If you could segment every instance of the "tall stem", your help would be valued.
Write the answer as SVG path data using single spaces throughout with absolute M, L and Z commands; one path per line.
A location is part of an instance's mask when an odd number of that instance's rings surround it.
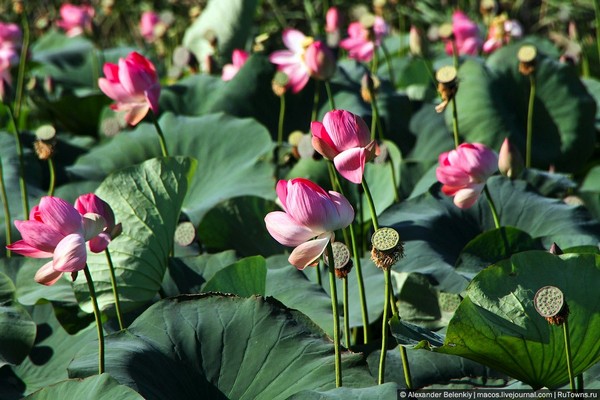
M 328 97 L 330 108 L 331 110 L 335 110 L 335 103 L 331 87 L 330 83 L 327 79 L 325 82 L 326 91 L 328 96 Z
M 407 389 L 413 389 L 412 378 L 406 348 L 403 346 L 399 346 L 399 351 L 400 353 L 404 376 Z M 389 283 L 390 300 L 391 310 L 393 315 L 400 315 L 395 301 L 395 297 L 393 292 L 393 288 L 390 276 Z
M 566 319 L 563 325 L 564 338 L 565 346 L 565 350 L 570 387 L 571 391 L 576 392 L 575 379 L 573 368 L 571 348 L 570 341 L 570 335 L 568 325 L 568 319 Z
M 352 341 L 351 339 L 350 330 L 349 310 L 348 287 L 348 278 L 344 277 L 342 280 L 343 286 L 343 302 L 344 324 L 344 336 L 345 340 L 346 348 L 350 349 Z
M 116 279 L 114 267 L 110 253 L 108 247 L 105 250 L 105 254 L 107 259 L 107 263 L 109 268 L 111 284 L 114 298 L 115 302 L 115 308 L 118 322 L 120 330 L 123 330 L 124 328 L 120 304 L 120 300 L 118 292 Z
M 383 384 L 385 381 L 385 368 L 387 348 L 388 327 L 388 323 L 389 317 L 388 313 L 390 306 L 390 279 L 391 273 L 389 269 L 385 269 L 384 274 L 385 282 L 383 314 L 382 329 L 382 340 L 380 358 L 379 363 L 378 380 L 378 384 Z
M 365 194 L 370 211 L 374 230 L 378 230 L 379 228 L 378 222 L 377 215 L 373 199 L 368 185 L 365 179 L 363 178 L 362 182 L 362 186 Z
M 22 43 L 19 63 L 14 108 L 15 114 L 15 118 L 18 118 L 20 115 L 23 93 L 25 74 L 25 68 L 28 55 L 29 51 L 30 33 L 29 28 L 29 24 L 27 18 L 27 10 L 23 10 L 22 16 L 23 39 Z
M 453 128 L 453 132 L 454 138 L 455 148 L 459 148 L 458 147 L 460 143 L 459 136 L 459 134 L 458 115 L 457 110 L 456 98 L 457 97 L 453 96 L 451 101 L 452 105 Z
M 334 335 L 335 368 L 336 382 L 336 387 L 342 387 L 341 355 L 340 348 L 339 321 L 339 316 L 337 298 L 337 292 L 335 270 L 335 263 L 333 249 L 330 241 L 327 246 L 328 257 L 329 263 L 328 267 L 330 284 L 330 290 L 332 306 Z
M 3 172 L 2 160 L 0 158 L 0 194 L 2 199 L 5 223 L 5 227 L 6 243 L 12 243 L 11 224 L 11 215 L 10 215 L 8 199 L 5 185 L 4 181 Z M 11 251 L 6 248 L 6 256 L 11 258 Z
M 492 215 L 496 229 L 500 229 L 501 226 L 500 223 L 499 217 L 494 203 L 486 183 L 484 187 L 484 193 L 488 202 Z
M 98 342 L 99 360 L 98 364 L 99 374 L 104 373 L 105 367 L 104 340 L 103 330 L 100 311 L 98 304 L 95 290 L 91 274 L 87 265 L 86 264 L 84 271 L 88 286 L 92 303 L 96 325 L 98 338 Z
M 7 106 L 8 113 L 14 127 L 14 136 L 16 143 L 16 147 L 19 165 L 19 180 L 24 216 L 26 219 L 29 215 L 29 205 L 27 189 L 24 173 L 24 167 L 23 150 L 20 133 L 15 115 L 10 105 Z
M 533 121 L 534 102 L 535 98 L 536 88 L 536 83 L 533 71 L 529 76 L 530 80 L 530 92 L 528 106 L 526 141 L 526 168 L 530 168 L 531 166 L 532 137 Z
M 150 111 L 152 115 L 152 119 L 158 134 L 161 148 L 162 156 L 165 157 L 169 157 L 168 153 L 164 135 L 157 118 L 156 114 L 151 110 Z
M 286 104 L 285 99 L 285 94 L 280 95 L 280 106 L 278 123 L 278 127 L 277 146 L 279 147 L 282 145 L 283 139 L 284 121 Z
M 54 162 L 52 158 L 48 158 L 49 175 L 50 179 L 48 192 L 48 196 L 52 196 L 54 195 L 55 185 L 55 169 Z
M 321 267 L 321 262 L 317 262 L 315 267 L 316 277 L 318 285 L 322 287 Z

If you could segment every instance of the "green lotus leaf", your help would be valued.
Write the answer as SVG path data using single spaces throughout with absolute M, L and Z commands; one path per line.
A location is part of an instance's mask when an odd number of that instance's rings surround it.
M 472 240 L 483 232 L 493 229 L 494 225 L 489 207 L 484 197 L 480 198 L 474 206 L 466 210 L 461 210 L 453 204 L 452 199 L 441 192 L 439 184 L 434 184 L 427 193 L 392 206 L 382 214 L 379 221 L 381 226 L 389 226 L 396 229 L 405 243 L 405 257 L 394 266 L 396 270 L 406 272 L 418 272 L 430 275 L 438 284 L 440 290 L 458 293 L 466 287 L 467 280 L 457 273 L 454 266 L 461 250 Z M 574 207 L 557 200 L 542 197 L 523 181 L 512 181 L 499 175 L 489 179 L 487 184 L 498 211 L 501 225 L 514 227 L 525 232 L 535 239 L 540 239 L 546 249 L 554 242 L 565 248 L 578 245 L 597 245 L 600 237 L 600 224 L 591 218 L 588 212 L 582 207 Z
M 600 360 L 600 342 L 596 339 L 600 333 L 600 300 L 594 293 L 600 282 L 600 258 L 593 254 L 569 254 L 558 256 L 539 251 L 528 251 L 516 255 L 484 270 L 475 277 L 467 290 L 466 296 L 449 324 L 444 345 L 436 350 L 444 353 L 458 355 L 474 360 L 503 372 L 530 385 L 536 390 L 542 387 L 557 388 L 568 382 L 563 326 L 551 325 L 534 308 L 534 296 L 539 289 L 545 286 L 554 286 L 560 289 L 569 308 L 567 328 L 569 332 L 573 363 L 573 374 L 578 375 Z
M 399 389 L 395 383 L 385 383 L 385 384 L 364 388 L 357 388 L 359 389 L 342 387 L 325 391 L 320 391 L 304 390 L 297 393 L 288 398 L 288 400 L 344 400 L 348 399 L 361 400 L 384 399 L 392 399 L 396 398 Z
M 26 358 L 32 348 L 36 334 L 36 327 L 29 314 L 23 306 L 16 301 L 15 294 L 16 289 L 11 279 L 5 274 L 0 272 L 0 366 L 18 364 Z
M 255 295 L 265 295 L 265 290 L 267 273 L 266 262 L 262 256 L 256 256 L 243 259 L 219 271 L 209 280 L 208 280 L 203 288 L 203 292 L 221 292 L 234 294 L 243 297 L 249 297 Z
M 196 162 L 188 158 L 180 157 L 162 159 L 155 158 L 136 166 L 127 168 L 110 175 L 99 187 L 96 194 L 110 205 L 115 214 L 116 221 L 122 224 L 123 233 L 110 243 L 109 250 L 115 269 L 122 310 L 130 310 L 152 299 L 160 287 L 167 265 L 167 261 L 173 244 L 174 234 L 181 207 L 189 186 L 193 172 L 196 168 Z M 88 253 L 88 263 L 94 282 L 98 302 L 101 308 L 113 307 L 114 301 L 106 255 L 102 252 L 98 254 Z M 84 275 L 80 273 L 74 284 L 75 293 L 82 309 L 90 313 L 92 309 L 87 283 Z
M 147 399 L 231 398 L 242 399 L 284 399 L 303 390 L 328 390 L 335 387 L 333 345 L 328 337 L 300 312 L 286 308 L 276 301 L 259 297 L 243 298 L 214 294 L 166 298 L 149 308 L 126 330 L 106 336 L 106 371 L 122 384 L 132 387 Z M 342 358 L 344 383 L 349 387 L 367 387 L 373 385 L 373 378 L 366 369 L 364 361 L 360 355 L 344 351 Z M 69 366 L 70 377 L 83 377 L 93 375 L 97 369 L 97 348 L 91 345 L 84 347 Z M 161 371 L 160 379 L 156 379 L 156 370 Z
M 595 127 L 596 103 L 570 65 L 561 63 L 538 50 L 535 72 L 536 92 L 533 115 L 532 156 L 532 165 L 544 170 L 553 165 L 560 171 L 577 172 L 592 154 L 596 137 Z M 469 59 L 460 66 L 458 77 L 461 85 L 456 98 L 459 118 L 460 135 L 468 142 L 481 142 L 498 151 L 506 136 L 525 154 L 526 126 L 530 86 L 529 79 L 520 74 L 516 55 L 522 43 L 502 47 L 492 54 L 485 65 Z M 448 109 L 446 115 L 448 123 L 452 111 Z
M 63 381 L 44 388 L 26 397 L 26 399 L 37 400 L 47 400 L 84 398 L 102 400 L 111 400 L 115 399 L 124 400 L 141 400 L 144 398 L 133 390 L 123 385 L 118 384 L 118 382 L 107 374 L 93 376 L 82 380 L 76 379 Z
M 166 113 L 161 117 L 159 122 L 165 134 L 166 143 L 171 155 L 181 155 L 193 157 L 197 160 L 196 172 L 192 180 L 182 209 L 193 223 L 197 226 L 206 212 L 221 202 L 230 198 L 251 195 L 267 198 L 273 197 L 274 187 L 272 167 L 265 159 L 272 149 L 272 143 L 266 129 L 255 121 L 248 119 L 239 119 L 222 114 L 212 114 L 201 117 L 184 117 Z M 157 134 L 154 126 L 150 124 L 140 124 L 134 131 L 120 134 L 106 144 L 97 147 L 79 159 L 68 171 L 87 179 L 101 180 L 111 172 L 136 164 L 160 154 L 160 149 Z

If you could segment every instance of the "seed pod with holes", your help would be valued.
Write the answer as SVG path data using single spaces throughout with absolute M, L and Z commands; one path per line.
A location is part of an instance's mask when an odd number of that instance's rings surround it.
M 336 277 L 340 279 L 346 278 L 353 266 L 353 264 L 348 247 L 341 242 L 333 242 L 332 245 L 334 260 L 334 265 Z M 329 255 L 326 251 L 324 259 L 326 265 L 329 265 Z
M 372 246 L 371 257 L 376 266 L 384 270 L 390 269 L 400 258 L 404 257 L 404 253 L 403 244 L 398 233 L 395 229 L 386 227 L 376 230 L 371 238 Z
M 564 295 L 560 289 L 554 286 L 544 286 L 537 291 L 534 297 L 534 306 L 537 312 L 548 321 L 549 324 L 554 325 L 562 325 L 566 320 L 568 318 L 569 310 L 568 306 L 564 299 Z

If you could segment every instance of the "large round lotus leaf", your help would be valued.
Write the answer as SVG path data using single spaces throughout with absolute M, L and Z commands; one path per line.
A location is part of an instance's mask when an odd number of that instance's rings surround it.
M 174 157 L 163 159 L 155 158 L 138 165 L 121 170 L 109 176 L 99 187 L 96 194 L 110 205 L 114 212 L 116 221 L 122 224 L 122 234 L 110 243 L 109 250 L 115 270 L 122 309 L 130 310 L 152 299 L 160 287 L 167 265 L 167 261 L 173 244 L 175 228 L 178 222 L 182 203 L 187 192 L 196 163 L 188 158 Z M 114 305 L 114 299 L 107 260 L 105 253 L 94 254 L 88 251 L 88 265 L 93 277 L 97 298 L 101 308 Z M 90 297 L 86 280 L 84 274 L 80 273 L 74 284 L 75 292 L 82 308 L 88 312 L 92 311 Z
M 566 63 L 561 63 L 538 51 L 535 70 L 536 92 L 534 107 L 532 145 L 532 165 L 545 170 L 552 165 L 560 170 L 572 172 L 580 169 L 593 152 L 596 136 L 595 127 L 596 103 L 579 78 L 575 69 Z M 482 142 L 499 151 L 504 138 L 508 137 L 525 155 L 526 126 L 530 84 L 529 78 L 521 75 L 518 70 L 517 53 L 522 43 L 506 46 L 493 53 L 485 65 L 473 60 L 464 61 L 459 70 L 459 87 L 457 98 L 460 134 L 468 142 Z M 447 122 L 451 122 L 451 109 L 446 110 Z
M 107 374 L 104 374 L 90 377 L 83 380 L 67 380 L 44 388 L 26 397 L 26 399 L 37 400 L 76 399 L 112 400 L 116 399 L 123 400 L 141 400 L 144 398 L 133 390 L 119 383 Z
M 271 155 L 272 143 L 268 133 L 264 127 L 251 119 L 240 119 L 222 114 L 212 114 L 200 117 L 184 117 L 166 113 L 161 117 L 159 122 L 164 133 L 169 154 L 173 156 L 185 155 L 197 159 L 196 172 L 191 183 L 182 209 L 194 224 L 198 225 L 205 213 L 219 203 L 230 198 L 248 195 L 270 198 L 274 196 L 274 184 L 272 167 L 265 159 Z M 155 127 L 151 124 L 139 124 L 134 131 L 121 133 L 105 145 L 100 145 L 86 155 L 78 159 L 69 171 L 87 179 L 102 179 L 110 173 L 119 169 L 136 164 L 160 154 L 159 142 Z
M 557 286 L 562 292 L 569 309 L 568 323 L 573 364 L 573 374 L 578 375 L 600 360 L 600 313 L 600 299 L 597 294 L 597 289 L 600 285 L 600 257 L 592 254 L 568 254 L 558 257 L 542 251 L 528 251 L 514 256 L 482 271 L 472 280 L 465 297 L 448 327 L 444 345 L 435 351 L 458 355 L 474 360 L 503 372 L 530 385 L 535 389 L 543 387 L 556 388 L 565 384 L 569 379 L 566 360 L 563 327 L 549 324 L 534 308 L 534 296 L 539 289 L 545 286 Z
M 233 398 L 238 399 L 285 399 L 301 390 L 328 390 L 335 387 L 334 354 L 332 341 L 305 316 L 297 311 L 286 308 L 276 301 L 260 297 L 240 298 L 217 294 L 184 296 L 162 300 L 144 312 L 128 329 L 106 337 L 106 371 L 122 384 L 132 387 L 147 399 Z M 373 387 L 374 379 L 367 370 L 363 358 L 358 354 L 344 352 L 342 356 L 343 382 L 349 387 Z M 84 347 L 69 366 L 70 377 L 87 377 L 97 372 L 97 348 L 92 344 Z M 160 371 L 160 379 L 156 379 L 156 371 Z
M 465 288 L 467 280 L 455 271 L 455 263 L 461 251 L 470 241 L 483 232 L 494 229 L 494 224 L 488 204 L 483 194 L 474 206 L 466 210 L 461 210 L 453 204 L 452 199 L 441 192 L 439 184 L 434 184 L 428 192 L 392 206 L 382 214 L 379 221 L 381 226 L 390 226 L 398 230 L 401 240 L 405 242 L 405 256 L 393 268 L 405 272 L 418 272 L 430 275 L 439 283 L 439 290 L 459 292 Z M 498 211 L 501 225 L 515 227 L 527 233 L 534 239 L 540 238 L 546 249 L 554 242 L 565 248 L 578 245 L 597 244 L 600 238 L 600 224 L 591 218 L 588 212 L 582 207 L 574 207 L 557 200 L 544 197 L 536 193 L 526 182 L 497 176 L 488 179 L 488 186 Z
M 35 338 L 36 332 L 36 327 L 30 316 L 23 306 L 18 303 L 15 298 L 15 286 L 9 277 L 3 273 L 0 273 L 0 367 L 9 364 L 18 364 L 29 354 Z

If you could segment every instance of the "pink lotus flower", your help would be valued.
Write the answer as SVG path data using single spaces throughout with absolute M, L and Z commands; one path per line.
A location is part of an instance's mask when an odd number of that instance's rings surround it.
M 99 78 L 99 87 L 106 95 L 118 103 L 111 105 L 112 109 L 118 111 L 126 111 L 125 120 L 131 125 L 135 125 L 141 121 L 146 115 L 150 109 L 156 114 L 158 111 L 158 101 L 160 93 L 160 86 L 154 65 L 146 58 L 136 52 L 132 52 L 125 59 L 120 58 L 118 64 L 105 63 L 103 70 L 106 78 Z
M 323 123 L 314 120 L 311 125 L 313 148 L 326 158 L 333 161 L 336 168 L 343 177 L 356 184 L 362 183 L 365 165 L 369 161 L 376 157 L 378 150 L 375 140 L 371 140 L 369 129 L 363 119 L 349 111 L 341 110 L 334 110 L 324 114 Z
M 104 219 L 98 214 L 88 213 L 83 216 L 69 203 L 57 197 L 46 196 L 41 199 L 40 204 L 31 210 L 29 220 L 24 221 L 16 220 L 15 224 L 23 239 L 7 246 L 8 249 L 18 254 L 34 258 L 52 258 L 52 260 L 40 268 L 35 275 L 35 280 L 39 283 L 46 285 L 52 285 L 61 277 L 64 272 L 76 272 L 85 268 L 87 260 L 87 252 L 85 243 L 96 236 L 103 230 L 105 223 Z
M 303 269 L 312 264 L 320 257 L 329 242 L 334 239 L 334 231 L 348 226 L 354 220 L 354 211 L 347 199 L 337 192 L 331 191 L 327 192 L 319 186 L 311 181 L 301 178 L 279 181 L 276 188 L 278 197 L 284 211 L 274 211 L 266 215 L 265 220 L 267 229 L 273 238 L 285 246 L 295 247 L 287 260 L 299 269 Z
M 499 153 L 498 168 L 501 174 L 512 179 L 518 177 L 525 167 L 524 161 L 518 149 L 510 142 L 508 138 L 505 138 Z
M 0 22 L 0 67 L 5 66 L 5 67 L 17 65 L 19 61 L 22 34 L 19 26 L 13 23 L 4 23 Z
M 100 233 L 89 241 L 89 247 L 92 252 L 99 253 L 105 250 L 108 246 L 112 239 L 116 238 L 121 232 L 121 224 L 115 224 L 115 217 L 110 205 L 99 197 L 92 193 L 89 193 L 78 197 L 75 202 L 75 207 L 81 215 L 85 215 L 91 213 L 100 215 L 105 220 L 105 227 Z
M 452 18 L 453 20 L 453 33 L 458 53 L 461 55 L 477 55 L 482 45 L 482 41 L 479 35 L 479 29 L 476 23 L 471 20 L 461 11 L 455 11 Z M 446 44 L 446 53 L 452 56 L 452 44 L 449 40 Z
M 163 23 L 160 17 L 156 12 L 152 11 L 146 11 L 142 13 L 139 26 L 141 36 L 142 36 L 147 43 L 152 43 L 157 39 L 156 28 Z
M 284 44 L 289 50 L 282 50 L 273 52 L 269 58 L 272 63 L 278 65 L 278 70 L 284 73 L 288 76 L 289 80 L 287 87 L 291 88 L 293 93 L 297 93 L 304 88 L 310 77 L 324 80 L 328 79 L 334 74 L 336 66 L 333 54 L 329 48 L 320 41 L 314 41 L 312 37 L 308 37 L 298 30 L 292 29 L 285 29 L 282 35 Z
M 61 28 L 66 31 L 66 35 L 69 37 L 77 36 L 85 32 L 90 32 L 92 29 L 92 22 L 95 12 L 92 6 L 86 4 L 79 6 L 68 3 L 64 3 L 60 8 L 60 12 L 61 20 L 57 21 L 57 25 Z
M 483 51 L 486 53 L 490 53 L 507 44 L 510 43 L 511 39 L 521 37 L 523 33 L 522 28 L 518 21 L 514 20 L 508 20 L 506 15 L 501 15 L 493 20 L 488 33 L 488 37 L 483 46 Z
M 228 81 L 232 79 L 238 72 L 248 59 L 250 54 L 245 51 L 239 49 L 235 49 L 232 53 L 232 64 L 226 64 L 223 68 L 222 73 L 222 77 L 221 77 L 223 81 Z
M 369 62 L 373 57 L 374 51 L 376 46 L 379 46 L 383 37 L 387 32 L 387 26 L 382 18 L 378 16 L 375 17 L 372 29 L 367 29 L 359 22 L 353 22 L 348 27 L 348 33 L 349 37 L 340 42 L 340 47 L 348 51 L 349 58 L 364 62 Z
M 439 166 L 436 170 L 436 174 L 438 181 L 442 183 L 442 192 L 448 196 L 454 196 L 454 204 L 458 207 L 462 209 L 470 208 L 477 200 L 483 189 L 487 180 L 498 168 L 498 157 L 496 153 L 484 145 L 477 143 L 462 143 L 457 149 L 443 153 L 439 157 Z

